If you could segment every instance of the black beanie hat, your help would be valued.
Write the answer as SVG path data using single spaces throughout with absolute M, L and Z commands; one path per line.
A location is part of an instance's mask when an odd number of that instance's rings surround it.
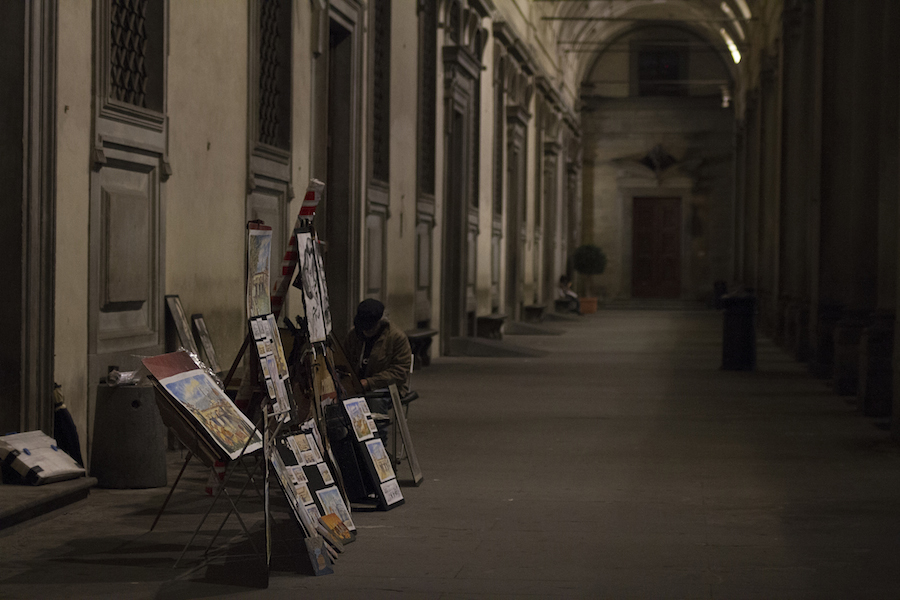
M 367 298 L 361 302 L 358 306 L 354 321 L 354 325 L 358 331 L 363 331 L 368 330 L 374 327 L 381 319 L 384 313 L 384 304 L 377 300 L 372 298 Z

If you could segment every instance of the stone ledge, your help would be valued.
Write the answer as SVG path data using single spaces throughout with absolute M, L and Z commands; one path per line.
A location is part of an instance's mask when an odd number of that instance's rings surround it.
M 13 484 L 0 484 L 0 531 L 7 528 L 50 512 L 86 498 L 90 494 L 90 489 L 97 484 L 97 479 L 92 477 L 80 477 L 75 479 L 36 486 Z

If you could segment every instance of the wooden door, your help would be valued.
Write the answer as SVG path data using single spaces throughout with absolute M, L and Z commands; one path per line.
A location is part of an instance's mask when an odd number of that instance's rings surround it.
M 635 198 L 633 204 L 633 243 L 632 298 L 679 298 L 681 294 L 681 234 L 682 226 L 680 198 Z

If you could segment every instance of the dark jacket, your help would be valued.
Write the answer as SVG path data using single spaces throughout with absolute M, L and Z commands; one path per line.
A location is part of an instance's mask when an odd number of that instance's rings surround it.
M 408 382 L 412 358 L 410 346 L 406 334 L 383 317 L 379 323 L 380 331 L 375 337 L 368 363 L 364 371 L 360 368 L 366 341 L 362 335 L 357 333 L 355 328 L 349 332 L 344 346 L 348 359 L 356 370 L 361 379 L 368 379 L 369 389 L 385 388 L 393 383 L 397 385 L 401 397 L 408 393 Z

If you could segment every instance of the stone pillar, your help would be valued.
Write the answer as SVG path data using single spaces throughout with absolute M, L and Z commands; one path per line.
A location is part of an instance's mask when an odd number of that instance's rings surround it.
M 834 390 L 843 395 L 856 395 L 858 390 L 860 358 L 860 339 L 877 305 L 878 279 L 879 162 L 873 158 L 873 139 L 877 149 L 881 128 L 882 49 L 881 44 L 885 0 L 871 0 L 853 3 L 852 35 L 854 39 L 852 54 L 853 70 L 847 82 L 851 100 L 849 152 L 849 164 L 844 168 L 850 185 L 850 195 L 844 199 L 846 220 L 844 226 L 848 238 L 845 253 L 844 276 L 848 314 L 837 325 L 835 337 L 835 355 Z
M 734 232 L 734 260 L 732 268 L 732 282 L 745 282 L 745 222 L 744 222 L 746 195 L 747 152 L 746 145 L 747 141 L 746 122 L 738 122 L 735 133 L 734 180 Z
M 812 14 L 807 26 L 808 33 L 806 51 L 809 57 L 809 86 L 806 103 L 810 128 L 808 144 L 809 152 L 808 166 L 804 179 L 808 191 L 806 241 L 806 252 L 808 295 L 801 299 L 800 308 L 806 308 L 805 332 L 805 342 L 800 338 L 795 354 L 798 359 L 808 361 L 810 371 L 815 374 L 822 369 L 815 359 L 818 348 L 819 303 L 821 248 L 822 178 L 822 159 L 824 120 L 824 79 L 825 37 L 824 0 L 808 0 L 812 7 Z M 801 334 L 801 328 L 798 323 L 798 338 Z M 802 316 L 799 309 L 797 315 L 798 321 Z
M 762 331 L 776 339 L 779 335 L 777 312 L 780 293 L 778 288 L 780 211 L 780 192 L 778 181 L 780 174 L 781 138 L 780 97 L 778 82 L 778 58 L 767 56 L 763 60 L 760 91 L 759 183 L 757 236 L 758 260 L 757 294 L 759 303 L 759 318 Z
M 868 327 L 863 332 L 860 345 L 861 350 L 858 398 L 858 406 L 866 415 L 883 417 L 891 414 L 893 390 L 893 359 L 895 320 L 897 296 L 897 217 L 900 182 L 897 171 L 900 160 L 900 72 L 895 59 L 900 49 L 900 36 L 895 35 L 900 23 L 900 2 L 886 1 L 883 8 L 881 51 L 881 71 L 880 120 L 878 198 L 878 281 L 877 308 Z
M 743 241 L 743 276 L 741 283 L 748 288 L 757 289 L 759 278 L 759 216 L 760 194 L 760 142 L 761 128 L 759 92 L 757 90 L 748 94 L 746 111 L 745 174 L 744 180 L 742 237 Z
M 808 360 L 809 336 L 808 329 L 809 315 L 810 273 L 808 239 L 810 205 L 813 187 L 810 183 L 810 173 L 815 172 L 815 154 L 812 144 L 815 92 L 815 53 L 814 4 L 808 0 L 795 0 L 785 5 L 783 16 L 782 57 L 782 153 L 780 214 L 779 281 L 782 306 L 780 344 L 800 361 Z
M 855 26 L 857 15 L 856 3 L 821 2 L 822 18 L 821 42 L 822 46 L 821 195 L 818 216 L 818 265 L 812 319 L 813 351 L 810 369 L 817 377 L 832 377 L 835 358 L 835 329 L 850 303 L 856 252 L 853 202 L 855 177 L 852 147 L 855 125 L 853 114 L 855 109 L 853 88 L 858 83 L 856 75 L 858 71 Z M 852 345 L 853 335 L 852 330 L 842 337 L 842 346 Z M 851 329 L 855 321 L 846 321 L 845 326 Z

